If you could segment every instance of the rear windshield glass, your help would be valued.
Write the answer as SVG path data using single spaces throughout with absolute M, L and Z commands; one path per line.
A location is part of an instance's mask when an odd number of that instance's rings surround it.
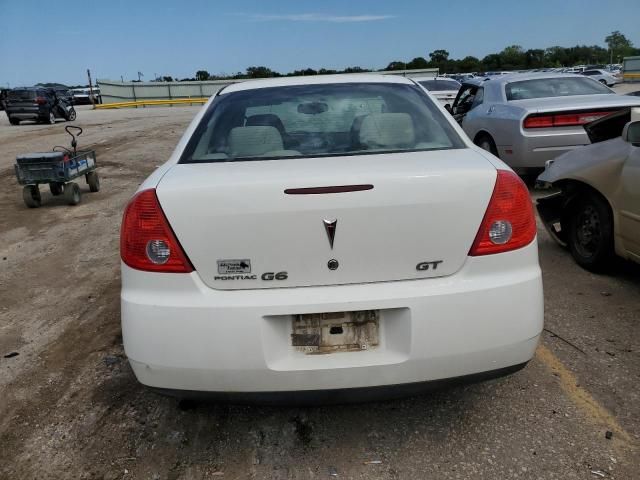
M 8 96 L 9 99 L 17 100 L 24 99 L 32 99 L 36 97 L 36 91 L 32 90 L 18 90 L 14 89 L 14 90 L 9 91 Z
M 614 92 L 605 86 L 598 82 L 588 78 L 573 77 L 546 78 L 526 80 L 508 83 L 505 87 L 505 91 L 507 100 L 522 100 L 536 98 L 541 98 L 582 95 L 605 94 L 613 94 Z
M 359 83 L 355 84 L 329 84 L 260 88 L 220 95 L 211 106 L 196 130 L 183 155 L 181 163 L 292 158 L 441 149 L 464 148 L 464 144 L 445 117 L 429 98 L 415 85 L 383 83 Z
M 461 84 L 454 80 L 428 80 L 424 81 L 419 81 L 420 84 L 426 89 L 430 91 L 446 91 L 457 90 L 460 88 Z

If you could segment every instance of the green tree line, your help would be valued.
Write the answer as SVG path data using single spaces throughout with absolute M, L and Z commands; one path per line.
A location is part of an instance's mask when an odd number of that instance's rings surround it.
M 577 45 L 573 47 L 552 46 L 545 49 L 525 49 L 519 45 L 508 46 L 498 53 L 492 53 L 480 58 L 469 56 L 459 59 L 450 58 L 449 52 L 444 49 L 436 49 L 428 54 L 428 59 L 424 57 L 417 57 L 409 61 L 391 61 L 383 71 L 437 68 L 443 73 L 525 70 L 541 68 L 562 67 L 616 63 L 620 62 L 624 56 L 640 55 L 640 49 L 634 47 L 632 42 L 620 31 L 614 31 L 604 39 L 607 48 L 596 45 Z M 305 68 L 282 74 L 265 66 L 250 66 L 245 71 L 229 75 L 224 74 L 214 75 L 205 70 L 198 70 L 193 78 L 184 78 L 180 81 L 224 79 L 254 79 L 289 76 L 335 74 L 336 73 L 356 73 L 370 71 L 359 66 L 349 67 L 343 70 Z M 161 79 L 168 82 L 174 78 L 165 76 Z

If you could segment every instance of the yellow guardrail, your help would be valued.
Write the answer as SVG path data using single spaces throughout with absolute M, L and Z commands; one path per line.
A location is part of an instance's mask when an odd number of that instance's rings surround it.
M 111 109 L 137 107 L 154 106 L 177 105 L 183 105 L 204 104 L 210 99 L 202 96 L 202 98 L 182 98 L 178 99 L 142 100 L 108 103 L 95 105 L 95 109 Z

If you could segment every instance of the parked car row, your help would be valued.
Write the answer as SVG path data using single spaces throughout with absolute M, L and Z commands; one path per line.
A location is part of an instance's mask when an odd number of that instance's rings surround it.
M 619 95 L 601 83 L 585 76 L 572 74 L 542 73 L 497 75 L 489 79 L 477 78 L 464 82 L 453 104 L 447 107 L 466 133 L 475 143 L 503 160 L 520 174 L 537 174 L 544 167 L 546 162 L 569 150 L 591 143 L 583 126 L 596 119 L 631 106 L 640 106 L 640 98 Z
M 555 240 L 569 249 L 578 264 L 592 271 L 602 271 L 611 266 L 614 255 L 640 263 L 640 103 L 639 92 L 633 92 L 625 96 L 616 94 L 606 86 L 615 83 L 617 79 L 604 69 L 591 69 L 576 75 L 552 72 L 502 75 L 463 81 L 454 103 L 445 105 L 474 143 L 502 159 L 521 175 L 538 174 L 542 168 L 547 167 L 538 178 L 538 185 L 557 189 L 558 193 L 538 199 L 538 210 L 545 226 Z M 437 85 L 434 79 L 429 83 L 415 79 L 426 88 Z

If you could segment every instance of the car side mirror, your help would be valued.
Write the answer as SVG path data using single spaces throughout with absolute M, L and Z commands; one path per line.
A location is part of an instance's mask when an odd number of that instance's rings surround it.
M 623 130 L 622 135 L 623 140 L 635 146 L 640 146 L 640 120 L 635 122 L 630 122 L 626 124 Z

